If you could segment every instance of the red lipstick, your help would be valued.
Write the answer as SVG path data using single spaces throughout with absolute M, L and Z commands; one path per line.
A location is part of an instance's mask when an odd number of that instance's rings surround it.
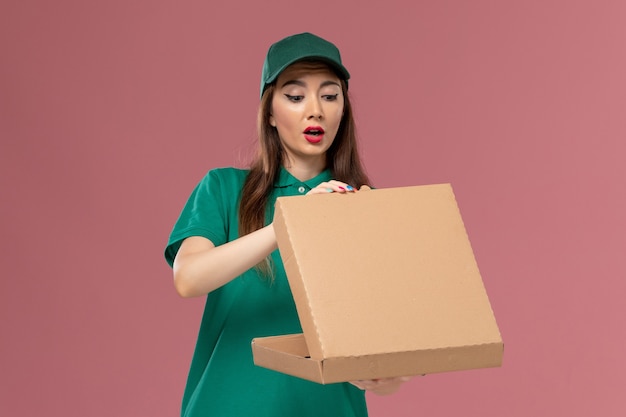
M 325 132 L 323 128 L 319 126 L 310 126 L 305 129 L 303 133 L 305 138 L 308 142 L 313 144 L 321 142 L 323 138 Z

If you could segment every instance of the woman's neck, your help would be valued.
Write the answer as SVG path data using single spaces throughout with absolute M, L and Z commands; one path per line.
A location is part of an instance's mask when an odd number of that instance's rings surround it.
M 326 164 L 324 159 L 319 159 L 316 161 L 301 161 L 290 158 L 284 161 L 283 165 L 286 170 L 294 177 L 301 181 L 306 181 L 318 175 L 326 169 Z

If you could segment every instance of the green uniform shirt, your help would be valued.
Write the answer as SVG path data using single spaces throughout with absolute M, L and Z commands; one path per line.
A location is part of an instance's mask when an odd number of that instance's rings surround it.
M 278 416 L 301 417 L 313 416 L 362 417 L 367 416 L 364 392 L 348 383 L 322 385 L 255 366 L 252 359 L 251 340 L 255 337 L 289 334 L 302 332 L 293 299 L 278 251 L 272 253 L 275 274 L 273 282 L 259 275 L 252 269 L 208 295 L 182 404 L 182 417 L 274 417 Z M 232 168 L 221 168 L 210 171 L 195 188 L 172 231 L 165 253 L 166 260 L 171 265 L 183 239 L 192 236 L 204 236 L 217 246 L 238 238 L 238 206 L 244 181 L 248 171 Z M 277 197 L 305 194 L 320 183 L 331 179 L 331 173 L 327 170 L 309 181 L 301 182 L 282 168 L 271 195 L 266 217 L 268 224 L 273 217 L 273 207 Z

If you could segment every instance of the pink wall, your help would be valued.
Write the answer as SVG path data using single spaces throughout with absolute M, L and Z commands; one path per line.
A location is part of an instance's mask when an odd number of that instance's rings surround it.
M 0 281 L 0 416 L 171 416 L 177 413 L 203 302 L 175 296 L 170 272 L 161 255 L 169 230 L 193 185 L 211 167 L 240 164 L 253 140 L 260 69 L 267 45 L 283 36 L 308 29 L 337 42 L 353 75 L 351 85 L 367 167 L 378 187 L 453 182 L 506 345 L 503 368 L 433 375 L 411 381 L 395 397 L 370 397 L 371 416 L 625 416 L 626 340 L 624 321 L 626 217 L 626 1 L 385 1 L 385 8 L 360 1 L 298 3 L 282 0 L 244 4 L 189 1 L 133 0 L 98 2 L 30 0 L 0 3 L 0 224 L 3 277 Z

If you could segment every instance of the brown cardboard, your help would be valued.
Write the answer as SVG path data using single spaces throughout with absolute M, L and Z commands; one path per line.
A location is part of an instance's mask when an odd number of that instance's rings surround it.
M 451 186 L 441 184 L 318 195 L 286 197 L 277 199 L 274 220 L 274 228 L 304 334 L 255 338 L 252 343 L 255 364 L 320 383 L 329 383 L 500 366 L 502 361 L 503 344 Z

